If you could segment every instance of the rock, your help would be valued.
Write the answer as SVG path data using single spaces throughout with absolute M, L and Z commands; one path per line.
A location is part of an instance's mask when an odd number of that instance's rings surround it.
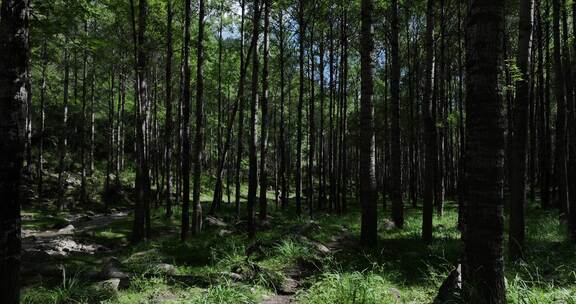
M 176 267 L 170 264 L 165 263 L 161 263 L 157 265 L 156 264 L 156 269 L 161 273 L 168 275 L 175 275 L 176 273 Z
M 389 293 L 393 295 L 397 300 L 400 300 L 401 298 L 401 294 L 399 290 L 395 288 L 389 288 Z
M 130 276 L 121 270 L 122 266 L 121 262 L 117 259 L 113 257 L 106 262 L 106 263 L 100 272 L 98 276 L 103 279 L 110 279 L 115 278 L 122 279 L 126 279 Z
M 209 216 L 205 218 L 204 223 L 207 227 L 210 227 L 223 228 L 228 226 L 229 225 L 220 219 L 210 216 Z
M 295 280 L 291 278 L 286 278 L 279 287 L 277 292 L 281 295 L 291 295 L 295 294 L 299 285 L 298 281 Z
M 58 233 L 61 234 L 73 234 L 75 229 L 75 227 L 74 226 L 70 224 L 65 227 L 58 230 Z
M 233 234 L 233 232 L 229 230 L 223 229 L 221 229 L 217 231 L 217 235 L 220 237 L 223 237 L 228 236 L 232 234 Z
M 109 290 L 118 291 L 121 281 L 121 279 L 117 278 L 112 278 L 114 279 L 109 279 L 104 281 L 98 282 L 95 284 L 97 289 L 102 289 Z
M 382 223 L 382 228 L 386 231 L 390 231 L 396 229 L 396 225 L 392 221 L 388 219 L 384 219 Z
M 327 254 L 331 253 L 331 251 L 328 247 L 321 243 L 317 242 L 313 242 L 313 244 L 316 250 L 323 254 Z

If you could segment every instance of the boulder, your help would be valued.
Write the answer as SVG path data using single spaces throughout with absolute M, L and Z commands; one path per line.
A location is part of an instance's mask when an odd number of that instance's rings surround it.
M 295 280 L 291 278 L 285 278 L 282 283 L 279 287 L 278 290 L 278 294 L 283 295 L 291 295 L 295 294 L 299 285 L 298 281 Z
M 155 267 L 157 271 L 163 274 L 170 275 L 175 275 L 176 273 L 176 267 L 173 265 L 165 263 L 161 263 L 157 265 Z
M 73 234 L 75 229 L 77 229 L 72 225 L 70 224 L 65 227 L 58 230 L 58 233 L 61 234 Z

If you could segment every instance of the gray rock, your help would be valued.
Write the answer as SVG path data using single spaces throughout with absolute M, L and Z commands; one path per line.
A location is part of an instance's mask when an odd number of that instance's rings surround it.
M 286 278 L 279 287 L 278 289 L 278 293 L 282 295 L 290 295 L 295 294 L 299 285 L 298 281 L 295 280 L 291 278 Z
M 165 263 L 161 263 L 157 265 L 156 264 L 156 269 L 161 273 L 168 275 L 175 275 L 176 273 L 176 267 L 173 265 Z
M 73 234 L 75 229 L 77 229 L 72 225 L 70 224 L 65 227 L 58 230 L 58 233 L 61 234 Z
M 388 290 L 390 294 L 391 294 L 398 300 L 402 299 L 401 298 L 401 294 L 399 290 L 395 288 L 391 288 Z
M 217 235 L 220 237 L 223 237 L 228 236 L 232 234 L 233 234 L 233 232 L 229 230 L 224 229 L 220 229 L 217 231 Z

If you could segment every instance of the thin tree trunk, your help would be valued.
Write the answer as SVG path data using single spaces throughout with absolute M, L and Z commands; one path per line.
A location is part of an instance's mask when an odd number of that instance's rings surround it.
M 189 137 L 190 131 L 190 59 L 190 34 L 191 12 L 191 0 L 184 0 L 185 9 L 184 7 L 185 14 L 184 31 L 183 60 L 184 62 L 183 73 L 183 85 L 182 108 L 182 143 L 181 154 L 182 159 L 181 172 L 183 204 L 182 209 L 181 232 L 181 241 L 185 241 L 188 235 L 188 232 L 190 228 L 189 207 L 190 203 L 190 150 L 191 146 Z
M 434 41 L 433 37 L 434 33 L 434 0 L 428 0 L 426 18 L 426 48 L 425 71 L 425 83 L 422 110 L 423 114 L 424 136 L 424 155 L 425 153 L 423 196 L 423 213 L 422 236 L 425 242 L 432 241 L 434 193 L 434 185 L 436 166 L 436 129 L 432 115 L 433 100 L 432 91 L 434 81 L 433 76 Z
M 193 233 L 196 234 L 202 230 L 202 208 L 200 200 L 202 165 L 203 157 L 204 129 L 204 81 L 203 77 L 204 49 L 203 45 L 205 21 L 204 19 L 205 13 L 204 0 L 199 0 L 199 5 L 197 53 L 197 76 L 196 80 L 197 84 L 196 89 L 196 122 L 195 135 L 194 162 L 194 170 L 193 215 L 192 223 L 193 229 Z
M 256 197 L 258 182 L 258 170 L 256 144 L 256 130 L 257 108 L 258 103 L 259 67 L 258 44 L 260 24 L 260 0 L 254 0 L 253 15 L 254 13 L 253 24 L 253 32 L 251 42 L 252 47 L 254 51 L 252 55 L 253 66 L 252 67 L 252 75 L 250 113 L 249 147 L 249 174 L 248 197 L 248 233 L 250 238 L 254 238 L 256 233 L 255 212 Z
M 361 89 L 360 134 L 362 141 L 360 152 L 360 200 L 362 208 L 361 241 L 364 246 L 376 246 L 377 242 L 377 193 L 375 171 L 375 142 L 374 119 L 374 107 L 372 99 L 373 95 L 373 75 L 374 71 L 373 56 L 374 46 L 373 35 L 374 31 L 373 26 L 373 17 L 374 5 L 373 0 L 362 0 L 361 5 L 361 38 L 360 42 L 361 70 Z M 392 6 L 398 4 L 393 0 Z
M 400 126 L 400 74 L 399 51 L 399 45 L 398 41 L 399 37 L 398 6 L 397 0 L 392 0 L 391 5 L 392 16 L 391 23 L 392 30 L 391 43 L 391 55 L 392 65 L 390 83 L 391 81 L 391 149 L 391 185 L 392 217 L 395 227 L 402 228 L 404 224 L 402 189 L 402 152 L 400 138 L 401 133 Z
M 263 59 L 262 82 L 261 116 L 261 124 L 260 128 L 261 132 L 260 145 L 260 176 L 259 180 L 260 184 L 259 211 L 259 218 L 261 222 L 267 221 L 267 199 L 266 194 L 268 186 L 266 167 L 267 163 L 267 154 L 269 119 L 268 109 L 269 97 L 269 33 L 270 21 L 269 23 L 270 8 L 271 0 L 264 0 L 264 17 L 263 40 Z

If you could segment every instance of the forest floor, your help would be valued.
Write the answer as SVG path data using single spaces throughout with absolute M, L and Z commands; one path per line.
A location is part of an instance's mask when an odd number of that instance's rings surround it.
M 280 211 L 271 202 L 269 222 L 260 226 L 256 240 L 248 240 L 244 222 L 237 222 L 233 215 L 233 207 L 225 203 L 215 217 L 206 217 L 203 232 L 184 243 L 179 241 L 180 215 L 177 208 L 172 219 L 165 219 L 163 207 L 155 208 L 152 215 L 153 236 L 148 242 L 134 246 L 129 243 L 132 220 L 129 195 L 121 196 L 107 208 L 96 202 L 70 212 L 58 213 L 47 202 L 35 202 L 23 209 L 23 303 L 327 303 L 432 303 L 441 284 L 458 263 L 462 248 L 457 227 L 457 210 L 455 204 L 447 201 L 444 216 L 434 218 L 434 242 L 426 245 L 420 238 L 421 210 L 407 206 L 405 228 L 397 229 L 388 219 L 388 211 L 381 211 L 379 225 L 379 244 L 377 249 L 363 250 L 358 245 L 360 215 L 354 201 L 350 201 L 350 211 L 342 216 L 319 213 L 313 220 L 296 217 L 292 210 Z M 527 213 L 527 243 L 524 262 L 506 263 L 508 303 L 576 303 L 576 247 L 566 241 L 556 212 L 542 209 L 531 203 Z

